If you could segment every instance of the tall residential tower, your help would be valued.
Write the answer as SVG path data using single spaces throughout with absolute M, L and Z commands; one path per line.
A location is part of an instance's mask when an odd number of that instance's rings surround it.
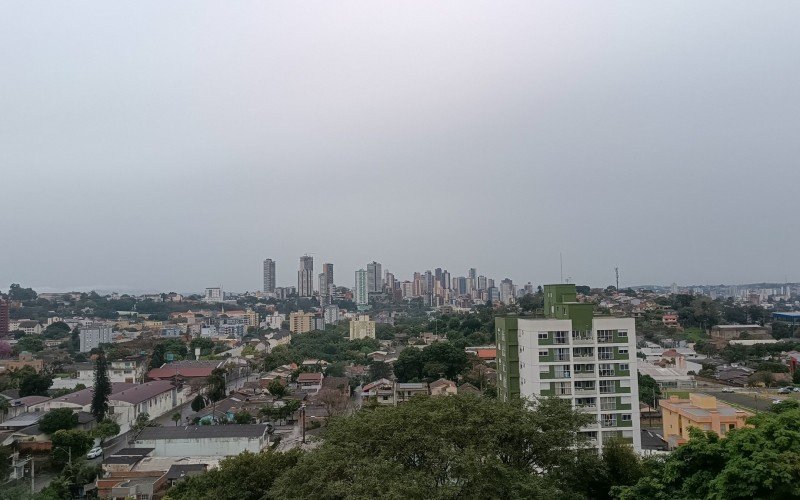
M 593 304 L 578 302 L 575 285 L 571 284 L 544 285 L 544 318 L 532 318 L 512 316 L 496 318 L 498 397 L 507 400 L 517 397 L 530 398 L 544 396 L 554 396 L 569 400 L 574 407 L 595 417 L 594 422 L 581 429 L 581 433 L 592 443 L 599 447 L 610 438 L 619 437 L 632 444 L 635 450 L 641 449 L 639 414 L 635 322 L 633 318 L 594 316 Z
M 266 293 L 274 293 L 276 286 L 275 261 L 268 258 L 263 261 L 263 291 Z
M 312 297 L 314 289 L 313 282 L 313 257 L 306 255 L 301 257 L 300 258 L 300 266 L 298 272 L 298 295 L 301 297 Z

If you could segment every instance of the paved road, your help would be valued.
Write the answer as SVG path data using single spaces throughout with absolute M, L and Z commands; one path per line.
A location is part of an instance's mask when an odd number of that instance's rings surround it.
M 762 394 L 754 392 L 744 392 L 724 393 L 717 391 L 706 391 L 716 397 L 720 400 L 735 404 L 746 408 L 758 411 L 767 411 L 771 409 L 772 401 L 778 398 L 775 394 Z

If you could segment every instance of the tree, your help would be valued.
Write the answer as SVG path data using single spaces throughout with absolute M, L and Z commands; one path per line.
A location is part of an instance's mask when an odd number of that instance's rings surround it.
M 255 419 L 254 419 L 250 413 L 245 410 L 241 410 L 234 415 L 234 422 L 237 424 L 249 424 L 253 423 Z
M 396 407 L 379 407 L 359 412 L 350 417 L 333 419 L 328 426 L 322 445 L 301 457 L 297 464 L 279 477 L 269 494 L 277 498 L 381 498 L 541 498 L 570 497 L 566 492 L 581 470 L 584 452 L 578 448 L 577 430 L 590 419 L 573 411 L 568 403 L 554 398 L 541 400 L 531 409 L 521 401 L 508 403 L 472 396 L 453 396 L 446 398 L 421 397 Z
M 800 498 L 800 470 L 797 466 L 800 456 L 800 410 L 793 408 L 778 413 L 764 412 L 748 419 L 749 427 L 729 431 L 723 440 L 713 432 L 704 432 L 696 428 L 690 429 L 691 439 L 666 458 L 661 466 L 649 468 L 641 479 L 633 486 L 617 488 L 617 497 L 622 500 L 630 500 L 642 498 L 664 499 L 679 498 L 717 498 L 734 499 L 757 498 Z
M 30 335 L 26 335 L 18 340 L 15 346 L 15 349 L 17 353 L 25 351 L 33 353 L 39 352 L 44 349 L 44 345 L 42 339 L 37 336 Z
M 226 398 L 227 392 L 225 374 L 226 376 L 226 370 L 222 368 L 215 368 L 206 380 L 206 384 L 208 388 L 208 397 L 213 402 Z
M 256 454 L 247 452 L 222 460 L 218 467 L 203 474 L 187 477 L 167 491 L 167 499 L 174 500 L 212 499 L 219 500 L 260 500 L 276 498 L 268 493 L 274 482 L 282 473 L 296 464 L 302 452 L 296 450 L 284 453 L 269 451 Z
M 643 375 L 639 372 L 638 376 L 639 392 L 639 400 L 649 405 L 655 406 L 660 398 L 661 400 L 661 391 L 659 385 L 653 377 L 649 375 Z
M 382 361 L 376 361 L 371 362 L 369 366 L 369 376 L 371 381 L 378 380 L 384 378 L 389 379 L 392 374 L 392 366 Z
M 56 339 L 60 338 L 65 337 L 70 334 L 70 327 L 65 322 L 57 321 L 47 326 L 44 331 L 42 335 L 44 338 L 51 339 Z
M 60 463 L 64 463 L 68 461 L 69 452 L 63 450 L 71 450 L 71 454 L 74 459 L 82 456 L 87 453 L 94 443 L 94 438 L 86 431 L 75 429 L 70 430 L 58 430 L 51 435 L 51 440 L 54 451 L 53 457 Z
M 287 390 L 286 386 L 282 383 L 280 379 L 276 378 L 270 382 L 267 388 L 270 394 L 279 400 L 287 394 Z
M 102 444 L 107 439 L 118 435 L 121 429 L 118 423 L 107 418 L 97 423 L 98 424 L 91 431 L 92 436 L 99 438 Z
M 204 397 L 200 394 L 198 394 L 192 401 L 191 405 L 191 409 L 195 412 L 198 412 L 203 409 L 206 405 Z
M 27 302 L 31 301 L 35 301 L 37 297 L 37 293 L 33 289 L 29 288 L 23 288 L 18 284 L 11 284 L 9 292 L 9 299 L 13 301 Z
M 0 340 L 0 359 L 8 358 L 13 355 L 14 350 L 9 343 L 3 340 Z
M 112 385 L 108 376 L 105 352 L 101 349 L 98 354 L 95 362 L 94 375 L 94 388 L 91 406 L 91 412 L 95 419 L 99 422 L 103 420 L 108 412 L 109 405 L 108 401 L 112 390 Z
M 69 408 L 58 408 L 51 410 L 40 419 L 38 424 L 41 431 L 47 434 L 52 434 L 60 430 L 68 430 L 78 426 L 78 415 Z
M 182 417 L 180 412 L 176 412 L 172 414 L 171 419 L 174 422 L 177 427 L 180 421 L 181 421 Z
M 31 395 L 48 396 L 47 392 L 53 381 L 51 376 L 44 373 L 39 374 L 33 370 L 29 370 L 19 379 L 19 393 L 20 397 L 31 396 Z

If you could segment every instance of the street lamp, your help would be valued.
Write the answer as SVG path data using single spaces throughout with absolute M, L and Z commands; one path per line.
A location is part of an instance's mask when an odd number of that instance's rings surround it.
M 68 464 L 71 465 L 71 455 L 72 455 L 71 451 L 71 447 L 66 447 L 56 446 L 58 447 L 54 447 L 53 450 L 59 449 L 68 451 Z

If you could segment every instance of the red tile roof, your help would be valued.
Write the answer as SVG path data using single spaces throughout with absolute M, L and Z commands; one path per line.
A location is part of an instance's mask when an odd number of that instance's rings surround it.
M 479 349 L 478 351 L 477 349 L 477 354 L 478 358 L 483 359 L 496 359 L 496 349 Z

